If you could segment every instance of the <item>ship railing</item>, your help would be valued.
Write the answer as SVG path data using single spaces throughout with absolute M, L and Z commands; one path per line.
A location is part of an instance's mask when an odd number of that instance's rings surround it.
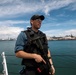
M 3 75 L 8 75 L 7 63 L 6 62 L 5 52 L 2 52 L 1 57 L 2 55 L 3 61 L 2 60 L 3 69 Z

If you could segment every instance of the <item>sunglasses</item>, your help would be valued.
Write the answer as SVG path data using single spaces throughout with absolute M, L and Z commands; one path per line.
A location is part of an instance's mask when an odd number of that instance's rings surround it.
M 41 22 L 43 21 L 40 19 L 36 19 L 36 21 Z

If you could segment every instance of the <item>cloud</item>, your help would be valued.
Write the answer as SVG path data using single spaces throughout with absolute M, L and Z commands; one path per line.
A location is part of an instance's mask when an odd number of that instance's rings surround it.
M 0 21 L 0 26 L 6 26 L 7 25 L 8 26 L 16 24 L 29 24 L 29 21 L 16 20 L 3 20 L 5 21 Z
M 70 5 L 68 5 L 70 6 L 64 9 L 72 10 L 72 11 L 76 10 L 76 0 L 73 0 L 73 3 Z
M 41 0 L 42 3 L 46 2 L 44 1 L 46 0 Z
M 3 27 L 0 27 L 0 39 L 3 38 L 3 39 L 7 39 L 8 37 L 11 38 L 17 38 L 17 37 L 20 32 L 20 31 L 24 30 L 24 28 L 16 27 L 5 26 L 1 26 Z
M 71 34 L 75 36 L 76 36 L 76 29 L 71 29 L 65 30 L 58 29 L 54 30 L 48 30 L 43 32 L 48 36 L 52 36 L 50 37 L 54 36 L 58 36 L 56 37 L 62 36 L 71 35 Z
M 8 38 L 8 37 L 12 38 L 16 38 L 20 32 L 21 31 L 25 29 L 23 28 L 14 26 L 17 24 L 21 24 L 30 23 L 27 21 L 15 21 L 11 20 L 7 20 L 5 21 L 0 21 L 0 39 L 3 38 Z
M 64 22 L 59 22 L 61 23 L 58 22 L 50 23 L 46 25 L 42 26 L 45 27 L 46 30 L 43 30 L 44 34 L 45 32 L 47 36 L 63 36 L 73 34 L 75 37 L 76 35 L 76 20 L 71 20 Z M 48 30 L 47 28 L 48 25 Z
M 54 29 L 45 31 L 43 32 L 48 36 L 60 36 L 60 31 L 62 30 L 58 29 L 54 30 L 56 29 L 52 30 Z
M 31 13 L 31 12 L 36 12 L 37 10 L 39 10 L 39 7 L 41 7 L 41 6 L 39 6 L 39 4 L 38 3 L 36 4 L 34 1 L 32 4 L 30 2 L 28 3 L 28 1 L 25 1 L 23 0 L 23 1 L 22 0 L 16 0 L 14 1 L 14 0 L 11 0 L 9 1 L 9 0 L 5 0 L 1 2 L 0 4 L 2 3 L 4 5 L 0 6 L 0 15 L 2 17 L 2 16 L 13 16 L 13 15 L 16 15 L 17 16 L 18 15 L 19 16 L 21 14 L 22 15 L 22 14 Z M 38 5 L 37 4 L 38 4 Z
M 60 9 L 64 7 L 68 7 L 69 10 L 76 10 L 76 0 L 42 0 L 36 1 L 38 0 L 33 0 L 33 3 L 32 0 L 0 0 L 0 18 L 3 19 L 3 18 L 5 19 L 6 17 L 10 19 L 10 18 L 18 16 L 19 18 L 23 16 L 21 15 L 27 14 L 29 16 L 28 14 L 37 13 L 35 12 L 39 13 L 37 12 L 44 13 L 46 16 L 49 15 L 50 12 L 54 10 Z M 21 21 L 17 20 L 3 20 L 5 21 L 0 21 L 0 37 L 2 38 L 6 38 L 4 37 L 8 38 L 8 36 L 11 37 L 17 37 L 17 35 L 18 35 L 20 31 L 24 30 L 24 28 L 20 28 L 22 27 L 19 25 L 23 25 L 25 24 L 29 25 L 29 21 L 19 20 Z M 60 26 L 59 28 L 62 26 L 66 26 L 68 29 L 67 25 L 73 26 L 71 25 L 76 25 L 76 22 L 73 20 L 62 23 L 58 22 L 60 23 L 57 23 L 57 19 L 55 18 L 50 17 L 52 18 L 49 17 L 51 16 L 48 16 L 49 18 L 47 22 L 47 25 L 46 24 L 46 22 L 43 27 L 46 29 L 47 29 L 49 30 L 44 32 L 47 33 L 45 34 L 52 36 L 60 36 L 66 34 L 64 35 L 68 34 L 73 33 L 75 36 L 76 30 L 72 28 L 67 30 L 57 29 L 54 29 L 53 31 L 53 26 L 55 28 L 57 27 L 58 29 L 58 26 Z M 62 17 L 66 14 L 61 14 L 57 16 L 62 16 Z M 47 28 L 46 26 L 47 26 L 49 27 Z M 49 29 L 51 29 L 52 27 L 52 30 Z
M 59 9 L 63 7 L 65 7 L 73 3 L 76 3 L 76 1 L 74 0 L 49 0 L 49 1 L 45 3 L 44 8 L 43 10 L 46 15 L 50 15 L 49 14 L 50 11 Z
M 12 16 L 12 17 L 15 16 L 19 16 L 23 14 L 25 14 L 32 13 L 33 11 L 33 13 L 39 11 L 41 12 L 41 11 L 47 15 L 48 15 L 50 11 L 62 8 L 63 7 L 70 5 L 68 4 L 76 3 L 76 1 L 74 0 L 50 0 L 44 1 L 46 0 L 37 1 L 33 0 L 35 1 L 31 2 L 32 0 L 27 1 L 23 0 L 14 0 L 16 1 L 12 0 L 1 0 L 0 3 L 0 17 L 9 16 L 7 17 Z M 74 8 L 75 10 L 75 7 L 71 7 Z
M 68 35 L 72 34 L 76 36 L 76 29 L 69 29 L 71 30 L 67 30 L 63 33 L 66 33 Z

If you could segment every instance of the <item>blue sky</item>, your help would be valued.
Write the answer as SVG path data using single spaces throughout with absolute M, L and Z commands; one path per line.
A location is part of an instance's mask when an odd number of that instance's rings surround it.
M 0 0 L 0 38 L 8 38 L 8 37 L 12 38 L 16 38 L 20 32 L 21 31 L 26 30 L 27 27 L 30 26 L 30 17 L 35 14 L 45 15 L 43 16 L 45 16 L 45 20 L 42 23 L 42 25 L 40 29 L 42 31 L 48 36 L 63 36 L 73 34 L 75 37 L 76 35 L 76 0 Z

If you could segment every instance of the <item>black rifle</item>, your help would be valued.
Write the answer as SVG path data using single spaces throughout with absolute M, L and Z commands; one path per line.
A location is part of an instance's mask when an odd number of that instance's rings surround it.
M 42 62 L 42 63 L 37 69 L 39 73 L 40 71 L 40 73 L 44 71 L 46 71 L 47 75 L 52 75 L 51 68 L 51 64 L 50 63 L 47 55 L 44 50 L 42 43 L 40 39 L 43 39 L 44 37 L 45 36 L 41 37 L 37 37 L 31 40 L 33 41 L 30 41 L 36 45 L 38 49 L 41 54 L 41 55 L 46 62 L 46 64 Z M 51 74 L 49 73 L 50 71 L 51 73 Z

